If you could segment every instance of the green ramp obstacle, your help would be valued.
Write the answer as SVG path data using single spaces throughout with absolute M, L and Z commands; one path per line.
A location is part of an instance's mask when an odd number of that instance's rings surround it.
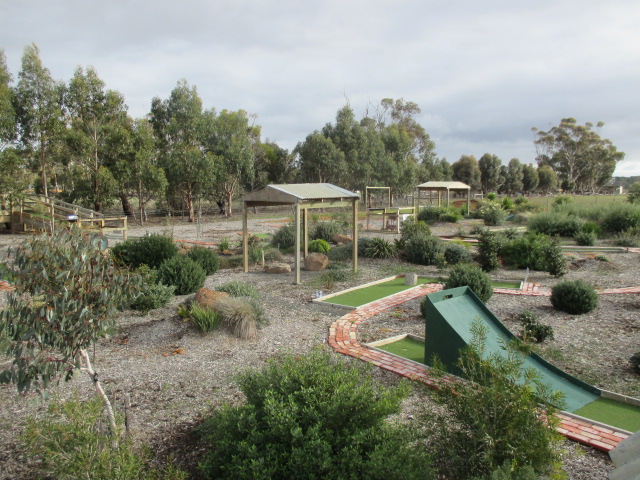
M 426 320 L 425 359 L 429 364 L 433 354 L 437 354 L 448 370 L 455 374 L 457 370 L 455 366 L 460 350 L 472 339 L 471 326 L 475 319 L 479 319 L 487 330 L 486 347 L 487 353 L 504 353 L 503 344 L 516 338 L 493 314 L 469 287 L 465 286 L 432 293 L 426 296 L 423 305 L 423 312 Z M 552 389 L 562 392 L 565 398 L 564 409 L 571 413 L 601 397 L 600 390 L 583 382 L 552 365 L 533 352 L 524 358 L 524 368 L 531 367 L 539 373 L 542 381 L 548 384 Z

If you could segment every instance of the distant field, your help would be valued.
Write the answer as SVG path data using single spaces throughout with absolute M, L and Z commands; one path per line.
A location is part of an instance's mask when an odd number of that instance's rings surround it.
M 579 207 L 592 207 L 605 206 L 614 203 L 626 203 L 627 199 L 626 195 L 571 195 L 572 203 L 573 204 Z M 533 196 L 528 198 L 530 204 L 538 206 L 542 209 L 545 210 L 549 209 L 553 203 L 556 197 L 552 196 Z

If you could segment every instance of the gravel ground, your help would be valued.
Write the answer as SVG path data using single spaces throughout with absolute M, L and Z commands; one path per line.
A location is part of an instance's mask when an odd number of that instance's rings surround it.
M 208 409 L 226 402 L 236 403 L 242 400 L 234 375 L 248 367 L 258 367 L 277 352 L 305 352 L 317 346 L 326 347 L 327 328 L 339 315 L 310 303 L 317 289 L 329 290 L 318 281 L 316 272 L 302 272 L 302 284 L 294 286 L 290 275 L 267 275 L 256 267 L 246 274 L 240 270 L 223 270 L 207 278 L 205 286 L 211 287 L 233 280 L 251 283 L 258 289 L 270 322 L 254 341 L 241 340 L 222 330 L 203 336 L 176 315 L 176 306 L 189 297 L 177 297 L 166 307 L 144 316 L 127 311 L 119 317 L 117 335 L 97 343 L 94 364 L 119 409 L 125 392 L 131 396 L 136 440 L 151 446 L 159 458 L 178 452 L 180 464 L 198 457 L 199 447 L 190 432 Z M 541 346 L 541 351 L 562 368 L 600 387 L 640 397 L 640 377 L 633 374 L 627 363 L 630 356 L 640 349 L 639 299 L 634 295 L 617 295 L 602 297 L 600 306 L 591 314 L 579 316 L 560 314 L 552 309 L 548 298 L 495 295 L 488 303 L 489 308 L 517 334 L 520 329 L 513 317 L 526 308 L 534 311 L 542 322 L 553 326 L 557 338 Z M 27 417 L 43 414 L 47 402 L 35 394 L 18 395 L 13 386 L 0 386 L 0 479 L 33 479 L 33 471 L 17 441 Z M 608 262 L 579 257 L 566 278 L 582 278 L 602 288 L 639 285 L 639 255 L 610 253 Z M 362 327 L 359 338 L 368 341 L 387 337 L 397 333 L 424 335 L 424 324 L 418 312 L 418 302 L 414 301 L 375 317 Z M 198 225 L 180 224 L 132 228 L 128 234 L 136 236 L 149 232 L 170 233 L 177 239 L 204 241 L 239 240 L 240 223 L 237 219 L 217 220 Z M 589 480 L 604 479 L 612 468 L 607 456 L 567 441 L 562 458 L 569 479 Z M 402 272 L 402 263 L 396 260 L 376 262 L 361 260 L 358 278 L 328 289 L 334 291 Z M 83 398 L 92 394 L 90 380 L 79 373 L 73 380 L 51 390 L 64 399 L 76 392 Z M 273 232 L 287 218 L 250 220 L 250 233 Z M 429 399 L 417 392 L 406 402 L 403 414 L 407 419 L 417 407 Z M 551 287 L 557 280 L 546 274 L 533 272 L 528 279 Z M 503 270 L 496 274 L 500 278 L 521 280 L 524 272 Z M 386 384 L 395 384 L 399 379 L 391 373 L 379 371 L 375 374 Z M 450 234 L 469 226 L 442 227 L 433 228 L 435 234 Z M 24 237 L 0 236 L 0 249 L 15 243 Z M 439 274 L 434 268 L 420 268 L 420 273 Z

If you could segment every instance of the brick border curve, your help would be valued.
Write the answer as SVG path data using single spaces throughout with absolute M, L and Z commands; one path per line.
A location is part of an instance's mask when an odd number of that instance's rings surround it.
M 431 374 L 429 367 L 379 350 L 374 350 L 360 344 L 357 338 L 358 327 L 370 317 L 411 300 L 419 298 L 443 288 L 442 284 L 428 284 L 415 287 L 367 304 L 348 313 L 332 323 L 329 329 L 328 344 L 338 353 L 354 357 L 407 378 L 419 381 L 432 388 L 437 388 L 437 382 L 455 381 L 447 377 L 437 379 Z M 557 431 L 569 439 L 604 452 L 612 451 L 628 434 L 570 416 L 563 412 L 556 414 L 560 421 Z M 493 293 L 524 295 L 550 296 L 550 291 L 541 290 L 539 284 L 526 284 L 522 290 L 495 289 Z M 640 287 L 632 287 L 633 291 L 619 291 L 606 293 L 640 293 Z M 611 289 L 615 290 L 631 290 L 629 289 Z

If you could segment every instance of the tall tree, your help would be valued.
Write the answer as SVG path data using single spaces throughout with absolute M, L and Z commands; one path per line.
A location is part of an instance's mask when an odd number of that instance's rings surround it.
M 37 165 L 40 172 L 43 193 L 48 196 L 48 172 L 50 168 L 50 151 L 56 141 L 60 140 L 64 127 L 62 105 L 62 98 L 64 87 L 60 82 L 54 81 L 48 69 L 42 64 L 38 47 L 33 44 L 26 47 L 23 54 L 21 70 L 18 75 L 15 101 L 19 132 L 21 142 Z
M 2 152 L 9 144 L 15 140 L 16 136 L 16 113 L 14 107 L 14 93 L 11 87 L 12 78 L 7 66 L 4 51 L 0 49 L 0 152 Z
M 186 80 L 180 80 L 165 101 L 155 97 L 152 101 L 150 120 L 156 136 L 161 157 L 161 163 L 167 176 L 169 194 L 174 197 L 180 197 L 188 212 L 189 221 L 196 221 L 195 202 L 204 195 L 212 190 L 215 178 L 216 160 L 214 154 L 204 148 L 203 142 L 205 130 L 213 128 L 214 111 L 203 112 L 202 103 L 195 86 L 191 87 Z
M 452 164 L 453 174 L 453 179 L 464 183 L 470 186 L 474 190 L 481 190 L 481 174 L 478 162 L 473 155 L 462 155 L 460 159 Z
M 523 176 L 522 180 L 523 186 L 522 188 L 524 192 L 529 193 L 535 190 L 538 185 L 539 181 L 539 177 L 537 169 L 531 164 L 524 164 L 523 167 Z
M 537 161 L 539 165 L 549 165 L 555 170 L 563 184 L 570 188 L 593 191 L 610 180 L 617 163 L 624 159 L 625 154 L 617 150 L 610 140 L 601 138 L 593 124 L 588 122 L 580 126 L 574 118 L 563 118 L 558 126 L 554 126 L 548 131 L 542 131 L 535 128 L 533 130 L 537 138 L 534 142 L 538 150 Z M 596 129 L 603 127 L 604 123 L 600 122 L 596 124 Z
M 318 131 L 316 131 L 307 136 L 304 142 L 298 143 L 294 151 L 298 158 L 300 175 L 300 179 L 305 182 L 332 183 L 339 185 L 347 169 L 343 153 L 334 144 L 331 140 Z
M 500 184 L 500 167 L 502 163 L 500 159 L 496 155 L 485 153 L 477 163 L 481 173 L 481 180 L 482 190 L 484 194 L 497 191 Z
M 538 185 L 538 189 L 546 194 L 556 189 L 558 184 L 558 180 L 556 172 L 548 165 L 544 165 L 538 167 L 537 171 L 539 180 Z
M 523 166 L 521 162 L 516 158 L 514 158 L 509 161 L 507 168 L 507 172 L 506 181 L 504 187 L 505 191 L 511 195 L 513 195 L 522 190 L 523 186 Z

